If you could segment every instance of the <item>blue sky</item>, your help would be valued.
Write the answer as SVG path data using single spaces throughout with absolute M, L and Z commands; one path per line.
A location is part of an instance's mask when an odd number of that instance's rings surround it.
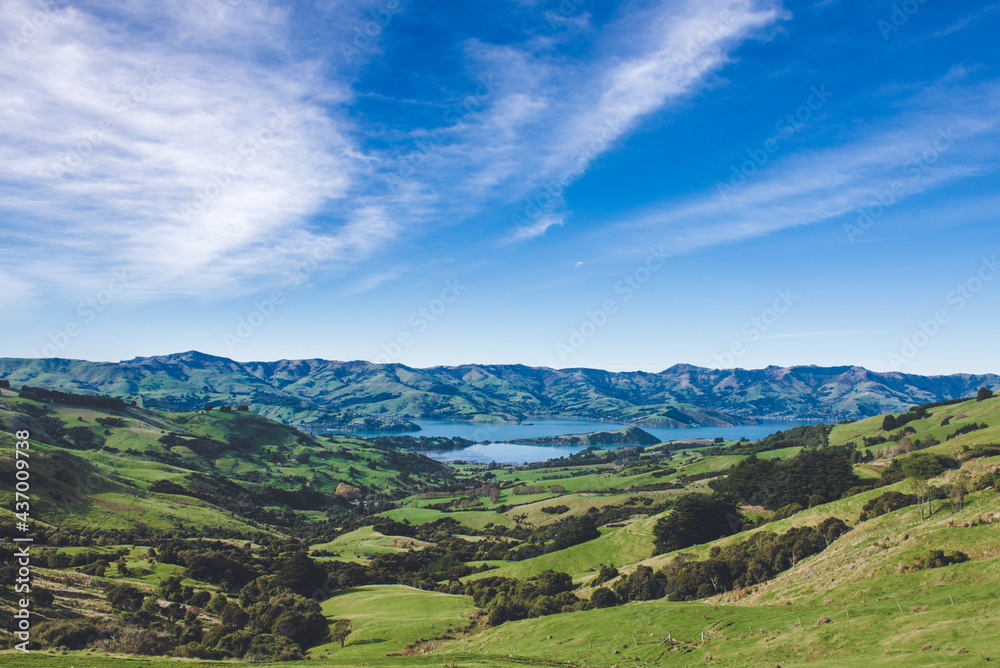
M 711 367 L 857 364 L 874 369 L 928 374 L 1000 371 L 996 346 L 1000 293 L 997 172 L 1000 155 L 1000 6 L 984 2 L 787 2 L 744 0 L 595 2 L 514 0 L 474 4 L 389 0 L 340 2 L 7 0 L 0 8 L 0 270 L 5 355 L 115 360 L 195 349 L 240 360 L 296 358 L 362 359 L 413 365 L 496 363 L 657 371 L 679 362 Z

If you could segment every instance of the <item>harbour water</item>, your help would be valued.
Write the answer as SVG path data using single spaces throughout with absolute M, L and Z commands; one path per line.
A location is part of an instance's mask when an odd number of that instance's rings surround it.
M 527 463 L 565 456 L 583 450 L 578 446 L 531 446 L 508 443 L 509 440 L 623 429 L 626 425 L 574 418 L 532 418 L 525 424 L 472 423 L 443 420 L 411 420 L 421 427 L 421 431 L 409 435 L 416 436 L 460 438 L 476 441 L 476 445 L 461 449 L 441 451 L 423 451 L 427 456 L 440 461 L 463 461 L 481 463 Z M 805 421 L 768 421 L 753 425 L 742 425 L 727 427 L 661 428 L 641 428 L 662 441 L 722 438 L 728 440 L 737 440 L 744 437 L 752 441 L 803 424 L 813 424 Z M 372 437 L 380 434 L 359 434 Z

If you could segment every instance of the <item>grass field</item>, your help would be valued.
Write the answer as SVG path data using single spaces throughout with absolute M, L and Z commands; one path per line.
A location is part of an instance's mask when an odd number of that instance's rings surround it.
M 445 633 L 450 628 L 467 626 L 477 610 L 469 597 L 429 592 L 398 585 L 365 586 L 338 592 L 323 604 L 323 613 L 330 618 L 349 618 L 352 622 L 352 632 L 342 650 L 337 642 L 321 645 L 310 650 L 310 657 L 374 661 L 384 658 L 387 653 L 403 652 L 407 645 L 422 639 L 429 639 Z
M 467 581 L 492 576 L 526 578 L 534 576 L 548 569 L 568 573 L 577 579 L 596 571 L 598 564 L 611 564 L 619 567 L 639 561 L 649 556 L 653 550 L 652 528 L 659 516 L 652 516 L 613 530 L 591 541 L 522 561 L 507 563 L 496 569 L 468 576 Z
M 982 444 L 1000 444 L 1000 418 L 998 409 L 1000 398 L 995 398 L 980 402 L 975 400 L 929 409 L 927 418 L 909 422 L 902 428 L 911 427 L 916 430 L 913 438 L 924 438 L 932 436 L 942 443 L 937 446 L 933 446 L 928 451 L 950 454 L 964 446 L 972 446 Z M 830 435 L 830 443 L 835 445 L 855 441 L 859 447 L 863 446 L 862 437 L 870 438 L 882 433 L 883 415 L 848 424 L 835 426 Z M 973 422 L 979 424 L 986 423 L 989 428 L 960 435 L 948 442 L 947 437 L 959 428 Z M 947 425 L 942 425 L 946 418 L 950 418 Z M 889 443 L 881 446 L 886 447 L 893 444 Z M 869 451 L 879 446 L 871 446 Z
M 1000 659 L 1000 523 L 1000 498 L 994 488 L 969 493 L 960 511 L 948 500 L 933 501 L 934 513 L 922 521 L 915 505 L 862 522 L 858 518 L 864 503 L 889 491 L 910 492 L 911 482 L 905 481 L 799 511 L 783 520 L 676 552 L 653 556 L 653 525 L 671 510 L 647 515 L 634 503 L 590 541 L 521 561 L 488 560 L 497 568 L 461 578 L 467 583 L 494 576 L 527 580 L 550 568 L 571 575 L 581 598 L 592 596 L 588 583 L 602 564 L 613 564 L 625 576 L 642 564 L 659 570 L 682 553 L 696 559 L 762 531 L 780 533 L 837 516 L 853 528 L 823 550 L 757 585 L 695 601 L 650 601 L 514 621 L 490 628 L 470 597 L 393 585 L 370 585 L 341 590 L 321 604 L 327 620 L 350 619 L 353 628 L 344 648 L 334 641 L 309 649 L 307 661 L 259 665 L 346 668 L 361 667 L 566 665 L 594 667 L 629 666 L 918 666 L 977 665 Z M 400 489 L 387 505 L 372 495 L 344 507 L 343 519 L 327 507 L 299 509 L 295 513 L 318 523 L 309 549 L 334 553 L 319 559 L 365 563 L 373 556 L 432 548 L 432 543 L 374 532 L 375 518 L 361 510 L 374 500 L 383 517 L 418 525 L 449 517 L 463 525 L 459 536 L 474 543 L 491 538 L 514 545 L 551 538 L 552 524 L 597 509 L 611 509 L 639 496 L 658 504 L 693 491 L 708 491 L 707 480 L 650 492 L 635 488 L 723 471 L 744 459 L 738 455 L 708 456 L 693 446 L 662 460 L 656 447 L 612 464 L 525 470 L 507 466 L 493 470 L 503 487 L 497 505 L 482 496 L 463 508 L 469 490 L 484 487 L 481 467 L 462 465 L 441 487 L 450 496 L 434 494 L 434 483 L 419 479 L 400 488 L 399 471 L 386 466 L 386 454 L 355 438 L 317 439 L 251 414 L 177 414 L 130 410 L 123 426 L 102 430 L 93 425 L 102 412 L 66 406 L 55 413 L 69 425 L 94 426 L 112 449 L 69 449 L 38 443 L 32 452 L 33 492 L 41 515 L 69 534 L 88 529 L 128 529 L 140 522 L 156 531 L 228 529 L 236 536 L 270 546 L 276 530 L 189 495 L 151 492 L 162 480 L 186 488 L 193 480 L 240 481 L 263 488 L 332 490 L 340 481 L 372 490 Z M 974 476 L 1000 467 L 1000 456 L 966 460 L 963 449 L 1000 441 L 1000 399 L 935 407 L 926 418 L 908 423 L 912 439 L 933 437 L 942 442 L 926 451 L 954 457 Z M 65 606 L 76 586 L 94 614 L 117 614 L 103 601 L 102 583 L 124 580 L 152 593 L 165 577 L 185 574 L 185 568 L 148 559 L 148 547 L 123 543 L 129 576 L 111 564 L 105 578 L 82 578 L 78 568 L 36 570 Z M 240 663 L 104 656 L 91 652 L 0 652 L 0 665 L 72 668 L 165 668 L 169 665 L 232 666 Z M 166 450 L 158 439 L 169 430 L 239 444 L 207 458 L 181 445 Z M 839 444 L 886 435 L 880 417 L 834 427 L 829 442 Z M 933 549 L 965 552 L 971 561 L 923 571 L 914 567 Z M 459 575 L 430 569 L 409 582 L 430 589 Z M 12 437 L 0 432 L 0 473 L 12 472 Z M 883 459 L 854 467 L 864 477 L 878 476 L 889 462 Z M 79 545 L 57 548 L 67 554 L 112 552 L 119 546 L 85 547 Z M 518 484 L 543 485 L 542 493 L 515 496 L 511 490 Z M 990 426 L 946 441 L 948 435 L 971 422 Z M 959 478 L 947 470 L 929 483 L 946 488 Z M 798 447 L 762 452 L 759 458 L 792 457 Z M 514 537 L 489 537 L 488 526 L 515 528 Z M 0 493 L 0 517 L 10 518 L 11 493 Z M 218 585 L 185 579 L 182 584 L 216 592 Z M 21 400 L 0 397 L 0 420 L 8 406 Z M 874 451 L 905 443 L 901 438 L 868 448 Z M 557 504 L 569 508 L 561 514 L 541 512 Z M 427 507 L 457 501 L 455 511 Z M 667 476 L 652 475 L 668 466 L 678 470 Z M 274 543 L 294 540 L 291 530 Z M 455 548 L 444 541 L 432 551 Z M 755 507 L 747 515 L 772 513 Z

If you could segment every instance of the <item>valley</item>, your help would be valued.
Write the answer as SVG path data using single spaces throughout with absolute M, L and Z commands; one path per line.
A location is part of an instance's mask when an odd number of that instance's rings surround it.
M 996 656 L 1000 646 L 989 630 L 1000 615 L 994 588 L 1000 566 L 1000 542 L 993 524 L 1000 521 L 1000 399 L 982 395 L 834 425 L 804 425 L 755 441 L 687 441 L 607 448 L 591 446 L 557 459 L 520 465 L 441 463 L 377 440 L 308 434 L 246 410 L 163 412 L 106 399 L 7 391 L 0 394 L 0 477 L 13 479 L 15 432 L 30 432 L 33 593 L 31 654 L 26 655 L 5 635 L 4 664 L 15 666 L 129 666 L 137 655 L 152 667 L 184 657 L 204 665 L 235 658 L 292 666 L 691 665 L 962 665 Z M 13 493 L 4 489 L 2 558 L 10 564 L 14 534 Z M 17 602 L 8 574 L 0 596 L 7 618 Z

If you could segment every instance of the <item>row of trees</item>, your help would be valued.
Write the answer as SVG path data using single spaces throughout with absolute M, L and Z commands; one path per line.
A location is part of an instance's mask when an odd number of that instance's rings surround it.
M 774 511 L 793 502 L 807 507 L 841 498 L 845 491 L 862 483 L 861 479 L 854 473 L 851 461 L 853 449 L 845 446 L 835 446 L 820 450 L 806 449 L 787 459 L 759 459 L 754 455 L 749 456 L 731 469 L 725 478 L 711 481 L 708 485 L 721 495 L 744 504 L 759 505 Z
M 726 546 L 711 548 L 708 560 L 692 561 L 690 555 L 680 554 L 669 564 L 657 572 L 646 566 L 640 566 L 627 577 L 618 581 L 612 589 L 598 588 L 591 599 L 597 608 L 637 600 L 649 600 L 666 597 L 670 600 L 692 600 L 761 583 L 790 568 L 802 559 L 822 551 L 840 536 L 851 529 L 839 518 L 829 517 L 815 527 L 796 527 L 780 535 L 765 531 L 754 533 L 746 540 Z

